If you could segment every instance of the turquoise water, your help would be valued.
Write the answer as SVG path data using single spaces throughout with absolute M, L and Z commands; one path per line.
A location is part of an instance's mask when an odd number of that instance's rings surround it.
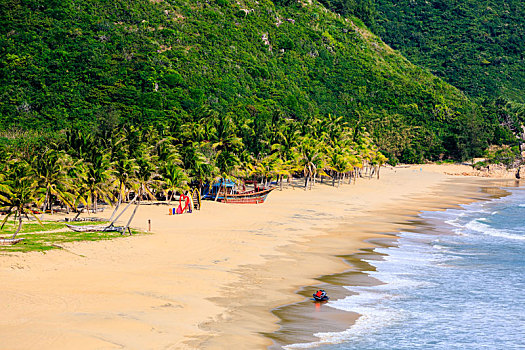
M 425 212 L 420 215 L 426 223 L 440 228 L 439 233 L 422 229 L 400 233 L 396 246 L 388 248 L 376 248 L 375 252 L 385 254 L 383 261 L 372 260 L 368 261 L 376 270 L 368 273 L 386 284 L 372 287 L 345 287 L 350 291 L 358 294 L 329 302 L 328 306 L 362 314 L 354 326 L 344 332 L 324 333 L 315 334 L 321 339 L 317 343 L 295 344 L 286 348 L 313 348 L 325 350 L 360 349 L 525 349 L 525 188 L 513 188 L 507 197 L 466 205 L 459 209 L 451 209 L 439 212 Z

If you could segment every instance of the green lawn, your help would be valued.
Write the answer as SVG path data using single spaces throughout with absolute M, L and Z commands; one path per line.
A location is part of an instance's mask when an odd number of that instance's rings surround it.
M 24 238 L 24 240 L 14 245 L 0 245 L 0 254 L 6 252 L 14 252 L 45 251 L 53 249 L 62 249 L 62 243 L 80 241 L 92 241 L 107 240 L 117 238 L 126 237 L 127 235 L 122 235 L 118 232 L 75 232 L 70 230 L 59 232 L 47 232 L 66 228 L 66 223 L 62 222 L 45 221 L 41 225 L 35 222 L 24 224 L 17 238 Z M 16 227 L 9 221 L 0 232 L 0 238 L 10 238 Z M 86 225 L 95 225 L 107 223 L 101 221 L 97 222 L 85 222 L 75 223 L 73 224 L 79 226 Z M 135 230 L 131 230 L 133 234 L 145 234 Z

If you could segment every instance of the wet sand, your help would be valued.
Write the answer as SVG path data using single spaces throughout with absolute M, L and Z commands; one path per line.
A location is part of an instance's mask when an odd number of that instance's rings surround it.
M 139 208 L 133 226 L 146 231 L 151 219 L 153 234 L 106 241 L 66 244 L 64 249 L 42 253 L 0 255 L 0 347 L 8 349 L 222 349 L 265 349 L 273 343 L 267 336 L 280 328 L 278 315 L 269 311 L 275 308 L 303 301 L 321 281 L 315 277 L 331 274 L 334 281 L 340 279 L 340 284 L 346 283 L 347 276 L 338 274 L 353 269 L 342 257 L 374 245 L 367 239 L 378 238 L 378 233 L 391 232 L 404 226 L 407 216 L 414 216 L 417 211 L 435 208 L 437 203 L 457 203 L 482 198 L 483 194 L 472 192 L 443 194 L 439 186 L 450 187 L 449 176 L 443 175 L 445 169 L 418 167 L 381 170 L 381 179 L 359 179 L 356 185 L 345 185 L 339 188 L 320 183 L 311 191 L 296 190 L 274 191 L 263 205 L 233 205 L 205 202 L 201 211 L 186 215 L 169 216 L 167 206 L 146 205 Z M 323 322 L 347 326 L 357 315 L 322 312 Z M 311 336 L 311 329 L 298 327 L 299 337 Z M 294 293 L 303 287 L 303 295 Z M 294 315 L 304 315 L 303 310 Z
M 275 308 L 273 312 L 279 319 L 280 330 L 266 335 L 274 341 L 269 350 L 281 349 L 284 345 L 319 342 L 319 338 L 314 334 L 326 332 L 341 332 L 351 327 L 360 316 L 354 312 L 342 311 L 328 306 L 324 303 L 317 303 L 311 300 L 312 293 L 319 289 L 324 289 L 333 300 L 341 299 L 353 294 L 343 286 L 372 286 L 384 283 L 368 275 L 368 272 L 376 269 L 364 260 L 382 260 L 382 255 L 374 251 L 374 247 L 392 247 L 397 245 L 397 231 L 435 233 L 443 227 L 434 225 L 431 220 L 423 220 L 417 215 L 424 210 L 442 210 L 475 201 L 500 197 L 507 193 L 500 186 L 515 186 L 515 180 L 504 179 L 452 178 L 437 187 L 433 196 L 416 196 L 396 205 L 396 210 L 384 210 L 371 216 L 366 216 L 351 222 L 352 231 L 364 231 L 371 234 L 375 237 L 365 240 L 369 247 L 358 249 L 356 252 L 338 256 L 349 268 L 342 273 L 328 274 L 317 278 L 317 284 L 302 287 L 297 293 L 304 297 L 303 301 Z M 350 234 L 348 225 L 343 224 L 327 233 L 332 241 L 336 239 L 334 235 L 341 238 L 338 243 L 332 242 L 334 246 L 340 247 L 345 245 L 344 237 Z M 441 230 L 440 234 L 449 234 Z

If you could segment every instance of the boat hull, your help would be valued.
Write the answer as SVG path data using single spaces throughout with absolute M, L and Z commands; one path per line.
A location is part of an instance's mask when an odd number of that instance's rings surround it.
M 257 204 L 264 203 L 268 195 L 271 191 L 276 188 L 270 188 L 264 190 L 255 192 L 255 191 L 251 192 L 234 194 L 230 194 L 225 196 L 219 196 L 217 200 L 224 203 L 249 204 Z

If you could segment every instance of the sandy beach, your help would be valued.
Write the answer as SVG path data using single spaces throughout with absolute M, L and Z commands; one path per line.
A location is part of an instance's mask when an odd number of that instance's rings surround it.
M 400 228 L 420 211 L 439 209 L 491 196 L 478 190 L 487 179 L 452 176 L 444 173 L 462 173 L 461 166 L 428 166 L 381 169 L 381 179 L 360 179 L 354 184 L 335 188 L 328 184 L 318 184 L 310 192 L 298 188 L 272 192 L 266 203 L 259 205 L 239 205 L 204 202 L 203 209 L 192 214 L 170 216 L 166 205 L 145 205 L 140 207 L 132 226 L 146 231 L 150 219 L 152 234 L 105 241 L 68 244 L 61 250 L 39 253 L 0 255 L 0 349 L 227 349 L 264 349 L 272 345 L 272 339 L 265 336 L 279 330 L 279 317 L 271 309 L 303 300 L 312 291 L 304 286 L 319 285 L 318 276 L 347 271 L 350 267 L 339 255 L 346 255 L 373 244 L 369 239 L 389 238 L 388 233 Z M 355 315 L 328 315 L 342 318 L 342 324 L 351 323 Z M 109 217 L 111 209 L 102 213 Z M 303 287 L 302 295 L 297 293 Z

